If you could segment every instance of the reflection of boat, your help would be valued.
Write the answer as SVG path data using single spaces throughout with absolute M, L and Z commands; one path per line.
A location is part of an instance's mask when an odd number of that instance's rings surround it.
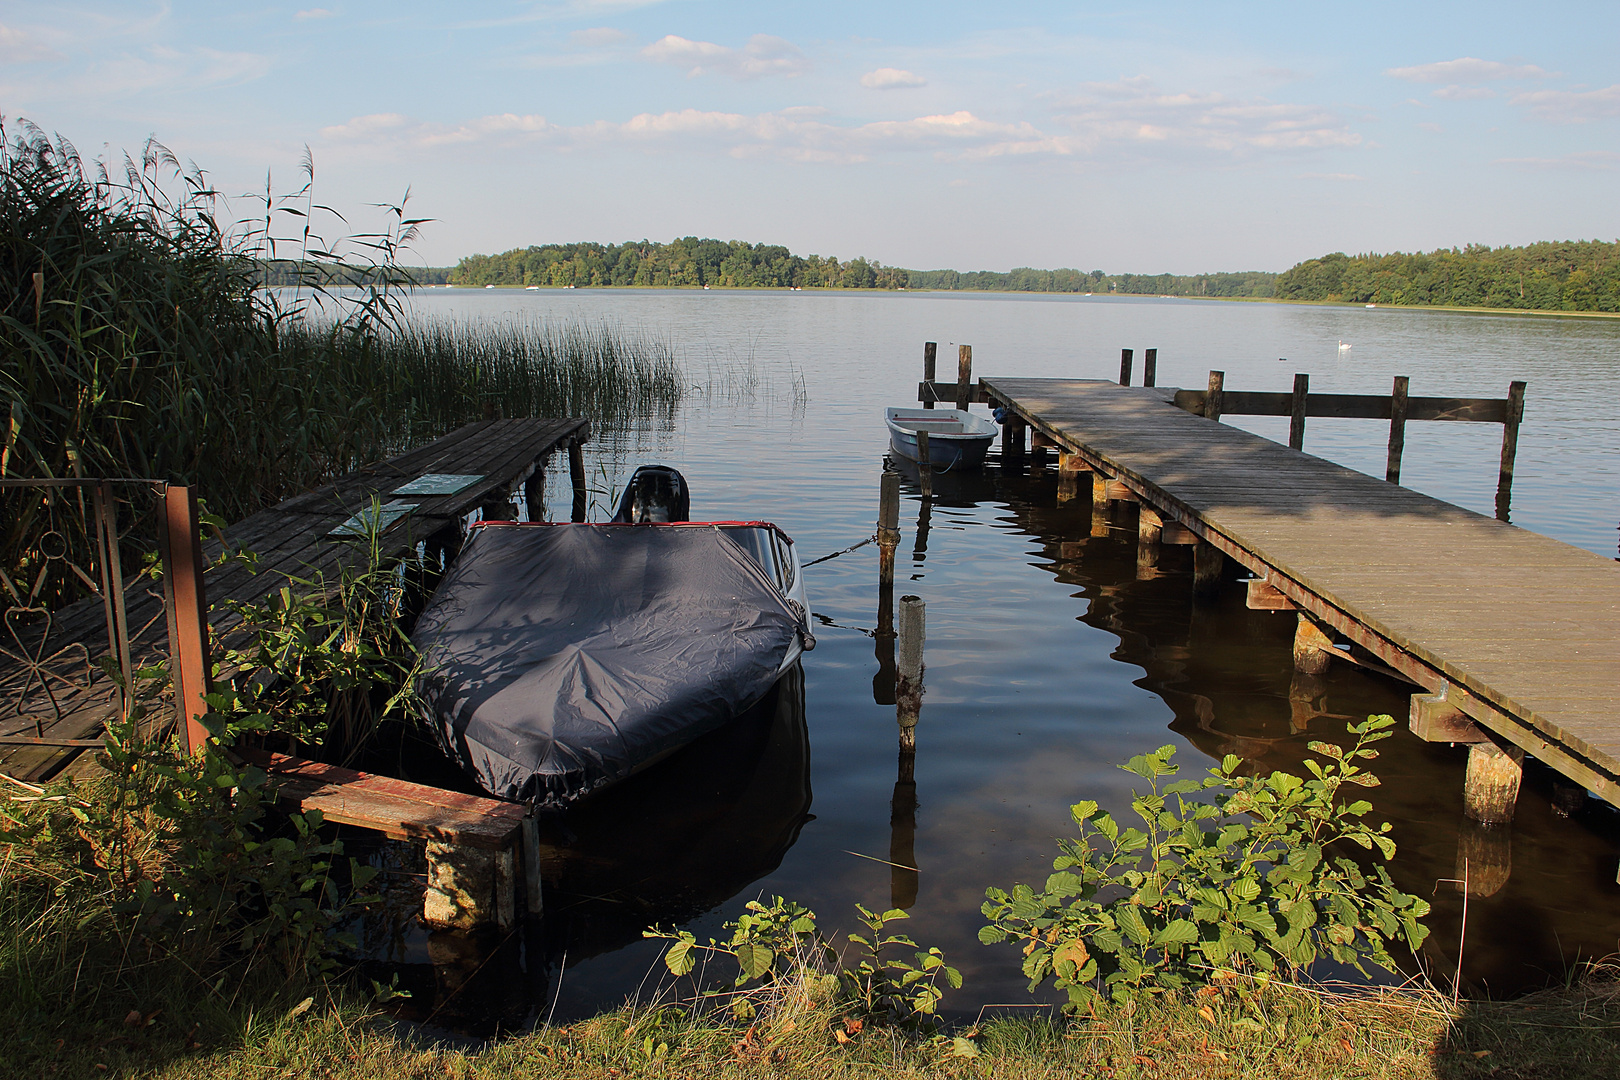
M 594 524 L 479 523 L 427 606 L 412 634 L 424 662 L 418 685 L 429 723 L 446 751 L 481 788 L 499 797 L 556 808 L 624 779 L 749 709 L 813 643 L 796 549 L 780 530 L 766 522 L 689 523 L 685 480 L 674 469 L 643 467 L 631 478 L 614 522 Z
M 925 431 L 929 437 L 929 461 L 933 468 L 944 470 L 954 468 L 973 469 L 982 464 L 986 453 L 998 430 L 994 422 L 965 410 L 951 409 L 929 410 L 891 407 L 885 410 L 885 419 L 890 437 L 890 444 L 896 454 L 912 461 L 919 460 L 918 431 Z

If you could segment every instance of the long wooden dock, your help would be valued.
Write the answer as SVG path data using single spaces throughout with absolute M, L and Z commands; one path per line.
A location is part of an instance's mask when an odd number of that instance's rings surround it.
M 1473 742 L 1465 716 L 1513 755 L 1516 747 L 1611 803 L 1620 806 L 1620 563 L 1369 476 L 1176 407 L 1173 388 L 1129 388 L 1102 381 L 986 377 L 974 397 L 1002 406 L 1065 454 L 1062 469 L 1095 474 L 1098 498 L 1137 501 L 1143 508 L 1144 536 L 1155 518 L 1168 530 L 1183 529 L 1253 573 L 1278 607 L 1299 609 L 1302 629 L 1295 650 L 1352 642 L 1430 693 L 1414 702 L 1414 729 L 1431 725 L 1431 737 Z
M 211 565 L 227 547 L 256 554 L 255 564 L 232 560 L 207 570 L 204 581 L 216 632 L 233 617 L 225 602 L 259 600 L 296 578 L 335 580 L 342 568 L 368 556 L 342 534 L 376 503 L 385 507 L 379 536 L 384 557 L 399 557 L 424 542 L 431 552 L 456 548 L 464 515 L 483 508 L 486 517 L 515 517 L 515 498 L 527 498 L 531 518 L 543 509 L 543 470 L 548 456 L 566 448 L 574 491 L 574 517 L 583 519 L 584 479 L 580 445 L 591 437 L 588 420 L 524 418 L 475 421 L 434 441 L 350 473 L 336 481 L 248 517 L 203 547 L 204 561 Z M 104 600 L 93 597 L 37 622 L 16 641 L 0 640 L 0 772 L 25 781 L 47 780 L 89 759 L 105 724 L 119 709 L 112 681 L 95 670 L 95 662 L 110 652 Z M 127 583 L 123 597 L 129 649 L 136 667 L 168 653 L 162 586 L 139 577 Z M 56 703 L 38 691 L 43 670 L 57 690 Z M 89 680 L 70 675 L 68 667 L 90 668 Z M 45 665 L 18 660 L 62 657 Z M 34 647 L 31 635 L 45 634 L 43 648 Z

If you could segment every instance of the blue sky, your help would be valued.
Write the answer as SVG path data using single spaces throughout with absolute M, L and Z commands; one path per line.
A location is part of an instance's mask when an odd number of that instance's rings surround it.
M 226 3 L 0 3 L 0 115 L 62 133 L 86 156 L 137 150 L 149 134 L 205 169 L 225 193 L 295 187 L 305 146 L 316 164 L 316 196 L 365 225 L 367 204 L 395 200 L 410 187 L 414 212 L 428 219 L 414 258 L 432 264 L 538 242 L 700 236 L 784 243 L 796 250 L 923 268 L 1072 267 L 1127 272 L 1281 269 L 1325 251 L 1383 251 L 1620 235 L 1620 3 L 1233 4 L 739 3 L 728 0 L 580 0 L 471 4 L 310 0 L 281 7 Z

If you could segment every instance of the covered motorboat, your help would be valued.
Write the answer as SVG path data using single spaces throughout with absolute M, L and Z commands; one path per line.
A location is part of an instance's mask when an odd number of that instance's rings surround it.
M 920 457 L 919 431 L 929 434 L 929 464 L 936 470 L 975 469 L 981 465 L 998 429 L 992 420 L 958 409 L 926 409 L 890 407 L 884 411 L 892 450 L 906 460 L 917 462 Z
M 678 471 L 656 468 L 638 470 L 628 485 L 615 522 L 591 524 L 479 523 L 418 620 L 413 639 L 423 658 L 418 688 L 426 719 L 448 754 L 481 788 L 498 797 L 558 808 L 625 778 L 748 710 L 813 643 L 797 554 L 790 539 L 769 522 L 685 522 L 686 486 Z

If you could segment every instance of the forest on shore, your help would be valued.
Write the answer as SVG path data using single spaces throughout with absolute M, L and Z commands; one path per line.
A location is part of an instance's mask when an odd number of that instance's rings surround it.
M 1544 242 L 1523 246 L 1443 248 L 1431 252 L 1351 255 L 1338 252 L 1307 260 L 1281 273 L 1258 271 L 1185 275 L 1110 274 L 1102 270 L 1016 268 L 1008 272 L 904 269 L 866 259 L 794 254 L 786 246 L 686 237 L 663 243 L 646 240 L 608 245 L 588 242 L 531 246 L 498 254 L 469 256 L 447 271 L 431 267 L 421 282 L 474 286 L 902 289 L 1148 295 L 1585 312 L 1620 312 L 1620 242 L 1584 241 Z

